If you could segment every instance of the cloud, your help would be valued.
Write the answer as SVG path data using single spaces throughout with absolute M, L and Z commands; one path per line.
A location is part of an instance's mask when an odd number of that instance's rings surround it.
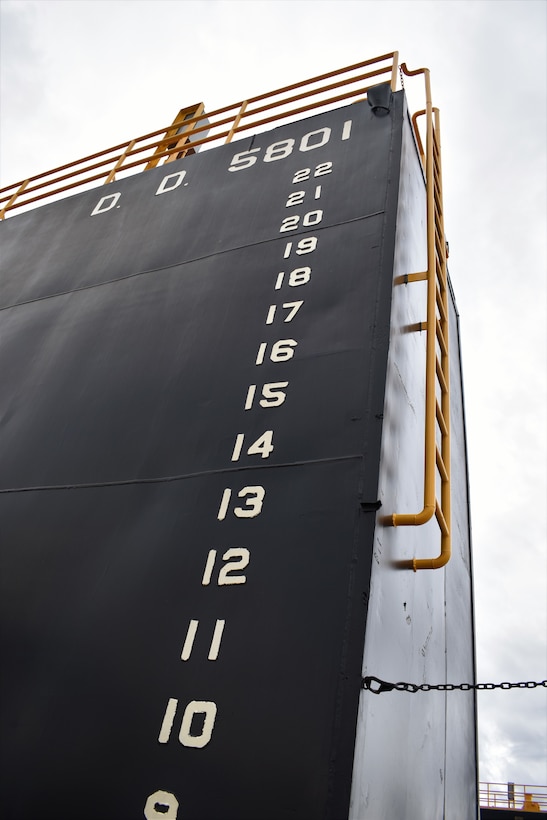
M 440 106 L 446 224 L 451 251 L 450 266 L 461 316 L 475 570 L 478 670 L 482 680 L 546 679 L 546 535 L 545 502 L 546 360 L 545 205 L 546 149 L 546 4 L 525 0 L 422 2 L 181 2 L 48 2 L 1 2 L 1 55 L 2 129 L 0 169 L 4 185 L 170 123 L 179 108 L 203 99 L 210 109 L 397 48 L 411 67 L 431 67 L 434 102 Z M 480 694 L 481 777 L 497 780 L 547 779 L 545 769 L 545 691 L 489 693 Z M 412 106 L 422 90 L 408 78 L 405 83 Z

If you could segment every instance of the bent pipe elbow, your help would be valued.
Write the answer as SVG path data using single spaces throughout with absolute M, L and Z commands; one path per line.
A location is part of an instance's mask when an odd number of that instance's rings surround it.
M 391 515 L 391 525 L 395 527 L 398 526 L 419 526 L 428 522 L 433 516 L 435 512 L 436 506 L 434 503 L 429 505 L 425 505 L 421 512 L 414 514 L 399 514 L 395 513 Z
M 425 559 L 417 559 L 415 558 L 406 562 L 406 566 L 415 572 L 418 570 L 435 570 L 444 567 L 450 559 L 451 555 L 450 548 L 435 558 Z

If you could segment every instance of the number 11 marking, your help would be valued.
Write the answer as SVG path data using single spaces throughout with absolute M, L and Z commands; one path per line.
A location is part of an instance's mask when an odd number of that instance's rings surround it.
M 216 661 L 218 657 L 222 637 L 225 624 L 225 620 L 217 619 L 210 646 L 208 656 L 208 660 L 212 661 Z M 192 619 L 189 624 L 185 640 L 181 654 L 181 660 L 186 661 L 190 659 L 195 639 L 199 624 L 199 620 Z

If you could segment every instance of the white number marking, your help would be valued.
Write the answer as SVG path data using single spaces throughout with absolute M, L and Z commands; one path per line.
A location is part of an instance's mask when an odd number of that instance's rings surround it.
M 291 322 L 294 317 L 300 308 L 303 303 L 303 300 L 299 300 L 301 301 L 293 302 L 283 303 L 282 308 L 289 310 L 289 314 L 285 317 L 284 322 L 286 323 Z M 266 320 L 266 324 L 271 324 L 273 323 L 276 311 L 276 305 L 271 305 L 269 308 Z
M 318 165 L 315 170 L 314 177 L 318 177 L 332 172 L 332 162 L 326 162 Z
M 323 211 L 320 209 L 306 213 L 302 219 L 302 225 L 305 227 L 313 226 L 320 223 L 323 217 Z M 299 216 L 295 215 L 283 219 L 279 232 L 284 232 L 297 229 L 300 220 Z
M 181 660 L 186 661 L 190 658 L 199 622 L 198 620 L 190 620 L 185 640 L 181 654 Z
M 306 181 L 309 177 L 311 172 L 311 168 L 305 168 L 296 172 L 291 183 L 295 184 L 302 181 Z
M 303 152 L 313 150 L 324 145 L 330 140 L 331 130 L 328 126 L 324 128 L 311 132 L 303 136 L 300 142 L 299 150 Z M 318 141 L 314 141 L 316 135 L 320 135 Z
M 311 275 L 311 267 L 303 267 L 301 268 L 297 268 L 290 272 L 288 284 L 292 287 L 297 287 L 306 284 L 310 281 Z
M 296 255 L 302 255 L 313 252 L 316 249 L 318 240 L 317 237 L 308 237 L 300 240 L 297 244 Z
M 302 222 L 303 226 L 307 227 L 312 226 L 318 224 L 322 221 L 323 215 L 323 211 L 319 209 L 319 210 L 312 211 L 304 215 Z
M 305 134 L 301 139 L 298 148 L 299 152 L 308 152 L 324 146 L 329 142 L 331 135 L 331 128 L 325 127 Z M 292 154 L 295 144 L 295 140 L 291 138 L 270 145 L 266 148 L 263 158 L 263 162 L 271 162 L 283 159 Z M 257 157 L 251 155 L 258 152 L 262 148 L 254 148 L 234 155 L 228 170 L 233 172 L 247 168 L 255 164 Z M 341 140 L 346 141 L 351 137 L 352 119 L 344 122 L 341 136 Z M 309 168 L 296 172 L 293 182 L 303 181 L 309 177 L 311 172 Z
M 282 339 L 273 344 L 269 358 L 273 362 L 278 362 L 290 360 L 294 354 L 294 348 L 297 346 L 298 342 L 293 339 Z M 260 344 L 259 350 L 255 364 L 260 366 L 264 361 L 268 343 L 265 342 Z
M 316 166 L 313 176 L 318 177 L 332 172 L 332 167 L 333 163 L 329 161 L 320 164 Z M 308 180 L 311 174 L 311 168 L 305 168 L 296 172 L 292 180 L 292 184 Z
M 292 152 L 294 147 L 295 141 L 294 139 L 288 139 L 283 141 L 277 142 L 269 146 L 266 150 L 263 160 L 265 162 L 270 162 L 279 160 L 289 156 Z
M 181 744 L 188 747 L 201 748 L 208 744 L 211 739 L 217 708 L 215 702 L 205 701 L 191 701 L 186 707 L 182 719 L 179 740 Z M 175 715 L 178 707 L 178 699 L 170 698 L 168 702 L 161 729 L 159 739 L 159 743 L 167 743 L 170 737 Z M 198 734 L 191 734 L 192 719 L 199 714 L 204 714 L 205 716 L 201 730 Z
M 256 384 L 251 384 L 248 389 L 247 395 L 244 407 L 245 411 L 251 409 L 253 403 L 256 390 Z
M 218 657 L 222 637 L 225 625 L 225 620 L 221 620 L 217 619 L 212 639 L 208 656 L 208 660 L 212 661 L 216 661 Z
M 158 742 L 164 744 L 168 742 L 177 708 L 178 704 L 178 700 L 173 698 L 169 698 L 162 723 L 162 724 L 158 738 Z
M 191 701 L 187 706 L 184 713 L 179 734 L 179 741 L 184 746 L 194 748 L 203 748 L 210 742 L 217 712 L 217 707 L 214 702 L 206 701 Z M 199 714 L 203 714 L 204 718 L 202 727 L 200 733 L 196 735 L 191 734 L 192 719 Z
M 306 191 L 296 191 L 289 195 L 285 207 L 289 207 L 297 205 L 300 205 L 303 201 L 305 197 Z
M 219 509 L 217 516 L 218 520 L 224 520 L 227 512 L 232 490 L 228 488 L 224 490 Z
M 244 569 L 248 566 L 250 558 L 250 553 L 248 549 L 244 548 L 229 548 L 221 558 L 227 564 L 221 568 L 218 577 L 218 585 L 237 585 L 246 583 L 246 575 L 242 574 L 233 574 L 238 570 Z
M 299 216 L 296 215 L 285 218 L 282 222 L 279 232 L 284 232 L 297 229 L 300 220 Z
M 299 301 L 283 303 L 282 307 L 289 310 L 289 314 L 285 317 L 284 322 L 287 323 L 291 322 L 296 315 L 300 308 L 304 302 L 304 300 L 299 300 Z
M 272 443 L 273 437 L 273 430 L 268 430 L 249 446 L 246 452 L 247 455 L 260 455 L 263 459 L 268 458 L 274 448 Z M 234 462 L 238 461 L 241 454 L 244 441 L 244 434 L 240 432 L 237 436 L 231 460 Z
M 226 562 L 230 562 L 220 569 L 217 581 L 217 585 L 227 585 L 242 584 L 246 583 L 246 576 L 242 574 L 238 575 L 231 574 L 238 570 L 246 569 L 250 559 L 250 553 L 248 549 L 244 548 L 231 548 L 226 551 L 222 557 L 222 561 Z M 204 573 L 202 581 L 203 586 L 209 585 L 213 575 L 217 554 L 216 549 L 211 549 L 208 554 Z
M 255 148 L 235 154 L 227 171 L 233 172 L 247 168 L 256 163 L 257 157 L 251 155 L 260 151 L 260 148 Z
M 263 486 L 254 485 L 244 487 L 238 494 L 238 498 L 245 498 L 245 507 L 234 507 L 234 514 L 240 518 L 253 518 L 259 515 L 261 512 L 265 495 L 265 490 Z
M 245 499 L 245 505 L 241 507 L 234 507 L 234 516 L 241 518 L 252 518 L 258 516 L 262 509 L 263 502 L 265 495 L 265 488 L 259 485 L 251 485 L 245 487 L 237 493 L 239 498 Z M 228 488 L 223 491 L 223 493 L 217 519 L 220 521 L 225 519 L 228 511 L 232 490 Z M 206 565 L 206 569 L 204 574 L 203 585 L 209 583 L 210 577 L 210 570 L 207 581 L 206 576 L 208 565 Z M 216 554 L 215 550 L 210 550 L 209 556 L 213 552 Z M 214 556 L 212 560 L 214 564 Z
M 161 790 L 158 790 L 148 797 L 144 809 L 144 817 L 148 820 L 176 820 L 178 812 L 179 804 L 176 798 L 172 793 Z
M 263 363 L 265 354 L 267 347 L 267 343 L 261 343 L 259 347 L 259 348 L 255 362 L 256 365 L 260 365 Z
M 285 381 L 274 383 L 267 383 L 262 386 L 261 393 L 263 397 L 259 402 L 260 406 L 267 408 L 279 406 L 285 401 L 286 393 L 279 388 L 288 387 L 289 381 Z M 251 409 L 253 404 L 257 385 L 250 385 L 247 394 L 247 399 L 245 405 L 245 410 Z
M 244 435 L 245 434 L 241 433 L 236 436 L 236 440 L 231 458 L 231 461 L 237 461 L 241 453 L 242 448 L 244 439 Z
M 218 657 L 221 640 L 225 624 L 225 620 L 217 620 L 212 638 L 208 656 L 208 660 L 215 661 Z M 191 620 L 187 632 L 186 637 L 181 654 L 181 660 L 186 661 L 190 658 L 194 643 L 195 638 L 199 624 L 199 620 Z
M 295 251 L 297 255 L 303 255 L 312 252 L 316 249 L 318 240 L 317 237 L 307 237 L 298 241 Z M 283 258 L 289 258 L 291 254 L 293 245 L 293 242 L 288 242 L 286 246 Z

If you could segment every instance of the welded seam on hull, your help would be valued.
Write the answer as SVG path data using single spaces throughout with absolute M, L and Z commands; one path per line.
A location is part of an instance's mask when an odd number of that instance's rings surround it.
M 71 290 L 67 290 L 45 295 L 0 307 L 0 311 L 6 310 L 54 298 L 113 284 L 137 277 L 164 271 L 201 261 L 218 256 L 252 247 L 256 247 L 271 242 L 277 241 L 284 237 L 274 237 L 247 244 L 236 246 L 212 253 L 158 267 L 136 272 L 117 278 L 82 286 Z M 314 228 L 317 232 L 364 220 L 381 215 L 385 211 L 378 211 L 348 220 Z M 310 230 L 291 233 L 294 238 L 310 232 Z
M 276 464 L 270 464 L 266 467 L 262 465 L 253 465 L 222 468 L 198 471 L 190 473 L 165 476 L 83 483 L 70 483 L 55 485 L 48 485 L 8 488 L 0 489 L 0 494 L 46 491 L 81 489 L 90 489 L 141 484 L 151 484 L 166 483 L 207 476 L 247 472 L 259 470 L 306 466 L 364 459 L 363 454 L 351 454 L 333 457 L 295 461 Z

